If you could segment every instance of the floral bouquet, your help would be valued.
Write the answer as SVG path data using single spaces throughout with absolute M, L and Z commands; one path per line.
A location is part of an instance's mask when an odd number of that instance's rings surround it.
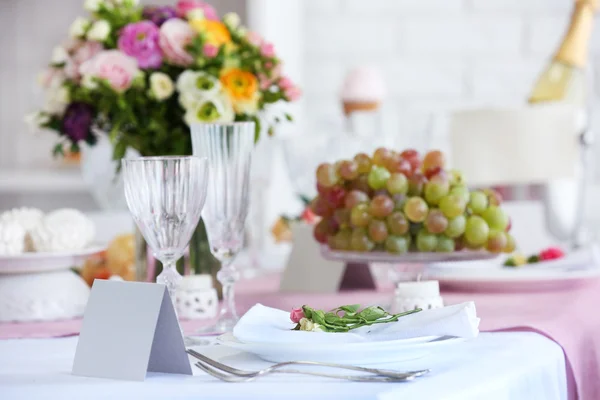
M 68 40 L 53 50 L 51 64 L 41 75 L 40 82 L 46 90 L 46 103 L 33 119 L 37 126 L 56 131 L 62 139 L 54 149 L 55 154 L 62 154 L 65 145 L 71 152 L 78 152 L 81 141 L 93 145 L 101 132 L 107 132 L 114 147 L 113 159 L 121 159 L 129 146 L 144 156 L 192 154 L 189 125 L 195 123 L 254 121 L 256 125 L 256 140 L 261 132 L 261 112 L 272 103 L 294 101 L 300 96 L 300 91 L 289 78 L 282 74 L 282 63 L 275 53 L 273 45 L 241 26 L 238 14 L 230 13 L 220 18 L 212 6 L 197 0 L 181 0 L 173 7 L 140 7 L 137 0 L 86 0 L 85 7 L 91 14 L 90 18 L 78 17 L 70 27 Z M 272 134 L 275 124 L 292 116 L 286 114 L 265 122 L 267 133 Z

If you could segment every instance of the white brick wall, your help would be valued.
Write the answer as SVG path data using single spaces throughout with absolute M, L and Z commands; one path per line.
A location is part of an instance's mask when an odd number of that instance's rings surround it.
M 314 125 L 339 112 L 338 94 L 346 71 L 355 65 L 368 64 L 380 66 L 390 87 L 386 112 L 406 113 L 414 109 L 422 113 L 445 113 L 448 109 L 488 105 L 516 105 L 524 103 L 535 80 L 558 44 L 568 23 L 574 0 L 369 0 L 305 0 L 305 22 L 306 26 L 304 82 L 308 117 Z M 595 28 L 590 46 L 593 76 L 600 72 L 600 22 Z M 401 129 L 402 118 L 389 118 L 401 125 L 389 125 L 390 130 Z M 600 79 L 595 79 L 598 94 Z

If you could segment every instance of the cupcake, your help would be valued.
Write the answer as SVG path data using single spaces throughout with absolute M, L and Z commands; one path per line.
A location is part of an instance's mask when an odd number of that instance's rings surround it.
M 341 92 L 341 96 L 344 112 L 347 116 L 356 111 L 374 111 L 379 108 L 385 96 L 385 86 L 383 78 L 381 74 L 377 69 L 370 67 L 359 67 L 349 72 L 346 77 Z
M 95 233 L 95 228 L 93 222 L 80 211 L 73 209 L 58 209 L 46 215 L 36 227 L 31 232 L 31 237 L 35 251 L 42 252 L 53 252 L 79 250 L 84 249 L 92 243 Z

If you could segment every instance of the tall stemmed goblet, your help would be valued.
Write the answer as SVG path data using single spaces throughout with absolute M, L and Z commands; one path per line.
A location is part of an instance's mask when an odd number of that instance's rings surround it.
M 234 287 L 240 275 L 233 263 L 235 257 L 243 247 L 244 230 L 245 222 L 249 207 L 249 183 L 252 151 L 254 146 L 254 134 L 255 126 L 253 122 L 239 122 L 227 124 L 196 124 L 191 126 L 192 142 L 194 155 L 207 158 L 210 166 L 208 191 L 206 205 L 201 213 L 206 226 L 211 252 L 221 263 L 221 268 L 216 277 L 223 286 L 223 300 L 219 317 L 216 324 L 201 331 L 205 333 L 215 333 L 231 332 L 238 319 L 235 306 Z
M 162 262 L 164 267 L 157 279 L 157 283 L 165 284 L 173 302 L 175 298 L 175 291 L 182 277 L 175 268 L 176 262 L 182 255 L 199 221 L 206 198 L 208 171 L 208 163 L 205 157 L 151 157 L 129 158 L 122 160 L 126 200 L 132 216 L 156 258 Z

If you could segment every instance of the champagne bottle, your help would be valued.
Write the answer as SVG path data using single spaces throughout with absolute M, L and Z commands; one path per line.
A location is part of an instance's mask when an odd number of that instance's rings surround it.
M 544 204 L 546 224 L 549 231 L 556 238 L 567 241 L 571 248 L 581 246 L 581 241 L 586 195 L 587 172 L 590 166 L 591 135 L 587 113 L 586 73 L 588 46 L 594 20 L 594 16 L 599 0 L 576 0 L 568 29 L 559 47 L 551 61 L 537 81 L 529 98 L 529 103 L 556 103 L 571 104 L 580 110 L 577 125 L 580 133 L 581 155 L 581 162 L 573 179 L 562 179 L 547 183 L 541 187 L 541 193 Z
M 529 103 L 556 102 L 563 102 L 585 107 L 586 99 L 586 77 L 585 70 L 587 62 L 588 45 L 594 20 L 594 15 L 598 0 L 576 0 L 569 27 L 560 45 L 551 62 L 546 68 L 536 83 L 529 99 Z

